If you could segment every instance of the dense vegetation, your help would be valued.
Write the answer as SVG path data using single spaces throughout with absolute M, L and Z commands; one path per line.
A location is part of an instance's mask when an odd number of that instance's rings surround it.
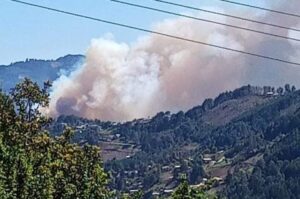
M 272 129 L 272 133 L 275 131 L 285 133 L 281 140 L 276 142 L 271 146 L 266 149 L 263 159 L 259 160 L 253 169 L 254 170 L 249 171 L 242 169 L 237 170 L 236 173 L 228 177 L 228 184 L 224 192 L 227 197 L 236 199 L 243 198 L 258 198 L 263 199 L 274 198 L 272 199 L 290 198 L 295 199 L 300 198 L 300 134 L 299 130 L 300 120 L 299 112 L 294 118 L 291 118 L 290 125 L 288 120 L 280 124 L 274 124 L 276 125 L 275 129 Z M 284 127 L 280 125 L 288 125 Z
M 230 198 L 299 198 L 299 166 L 300 147 L 299 138 L 300 93 L 292 86 L 286 84 L 284 88 L 260 87 L 246 86 L 231 92 L 222 93 L 215 99 L 206 99 L 202 105 L 185 112 L 180 112 L 173 114 L 169 112 L 162 112 L 150 119 L 141 119 L 123 123 L 116 123 L 85 120 L 71 116 L 61 116 L 51 128 L 53 133 L 58 133 L 58 129 L 62 127 L 61 123 L 79 127 L 73 141 L 81 143 L 92 143 L 98 145 L 109 142 L 111 147 L 104 151 L 104 155 L 116 151 L 120 153 L 127 150 L 133 152 L 129 155 L 114 158 L 114 155 L 106 160 L 105 167 L 111 177 L 111 187 L 127 192 L 143 189 L 146 198 L 151 198 L 158 192 L 162 194 L 172 190 L 180 184 L 180 176 L 185 173 L 188 183 L 202 187 L 211 192 L 217 192 L 220 196 Z M 113 148 L 113 143 L 124 145 Z M 213 161 L 205 162 L 207 158 L 213 157 Z M 81 128 L 83 124 L 87 124 L 85 128 Z
M 71 129 L 66 129 L 62 135 L 56 138 L 50 137 L 45 128 L 49 123 L 49 119 L 42 116 L 39 109 L 48 105 L 48 96 L 47 89 L 50 84 L 45 84 L 45 88 L 41 89 L 34 83 L 25 78 L 25 81 L 17 85 L 9 95 L 2 92 L 0 94 L 0 197 L 4 199 L 41 198 L 110 198 L 110 193 L 107 187 L 108 179 L 103 169 L 99 148 L 95 146 L 86 145 L 82 147 L 76 144 L 71 144 L 69 141 L 72 135 Z

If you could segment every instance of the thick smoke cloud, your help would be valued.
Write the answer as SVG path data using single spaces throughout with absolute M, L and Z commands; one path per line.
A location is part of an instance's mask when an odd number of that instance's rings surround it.
M 173 111 L 184 110 L 200 103 L 206 98 L 215 96 L 222 91 L 235 88 L 248 83 L 259 85 L 264 84 L 277 85 L 289 82 L 300 86 L 299 78 L 300 68 L 255 58 L 200 45 L 154 35 L 149 35 L 138 39 L 134 44 L 119 43 L 111 39 L 102 38 L 92 40 L 91 44 L 86 53 L 86 62 L 68 76 L 62 76 L 54 82 L 49 112 L 53 117 L 62 114 L 72 114 L 84 117 L 106 120 L 122 121 L 136 118 L 152 116 L 157 112 L 169 110 Z M 236 30 L 216 25 L 211 25 L 190 19 L 177 18 L 165 20 L 154 25 L 153 30 L 157 31 L 237 49 L 254 52 L 277 57 L 299 61 L 299 45 L 288 41 Z M 278 23 L 287 24 L 292 27 L 297 26 L 297 19 L 289 18 L 275 18 L 267 13 L 263 13 L 255 16 L 260 20 L 269 20 Z M 214 16 L 214 20 L 230 23 L 261 30 L 261 26 L 220 18 Z M 298 37 L 296 33 L 265 27 L 264 31 L 275 31 L 283 35 Z M 293 7 L 285 6 L 291 10 L 300 7 L 300 3 L 293 0 Z M 249 11 L 248 16 L 254 16 Z M 286 7 L 281 5 L 280 9 Z

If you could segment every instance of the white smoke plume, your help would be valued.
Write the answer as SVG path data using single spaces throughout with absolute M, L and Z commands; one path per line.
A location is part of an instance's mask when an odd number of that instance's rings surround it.
M 62 76 L 54 82 L 49 111 L 52 116 L 57 116 L 61 114 L 72 114 L 88 118 L 96 118 L 104 120 L 122 121 L 151 116 L 160 111 L 172 111 L 185 110 L 201 103 L 205 98 L 214 96 L 222 91 L 235 88 L 248 83 L 279 85 L 288 82 L 299 85 L 300 68 L 287 65 L 204 46 L 155 35 L 149 35 L 138 39 L 134 44 L 118 43 L 112 39 L 102 38 L 92 40 L 91 44 L 86 53 L 86 62 L 80 67 L 68 76 Z M 292 59 L 299 62 L 299 45 L 290 43 L 289 41 L 260 35 L 216 25 L 211 25 L 193 20 L 181 18 L 175 18 L 162 21 L 154 25 L 153 30 L 236 49 L 254 52 L 284 59 Z M 275 18 L 268 14 L 264 13 L 256 16 L 258 20 L 270 20 L 279 23 L 287 24 L 292 27 L 297 26 L 297 19 L 289 18 Z M 213 16 L 215 20 L 261 30 L 260 26 Z M 297 37 L 297 34 L 268 27 L 262 30 L 271 32 L 275 30 L 278 34 Z M 293 6 L 288 9 L 300 7 L 300 3 L 293 0 Z M 254 16 L 249 11 L 248 16 Z

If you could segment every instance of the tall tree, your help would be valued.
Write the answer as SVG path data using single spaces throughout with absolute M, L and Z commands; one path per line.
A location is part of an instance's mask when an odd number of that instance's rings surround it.
M 88 199 L 93 198 L 111 198 L 111 194 L 107 187 L 108 179 L 107 175 L 104 171 L 100 154 L 100 148 L 87 145 L 82 147 L 76 144 L 69 143 L 73 133 L 71 129 L 66 129 L 62 136 L 54 138 L 49 136 L 49 133 L 45 129 L 50 120 L 40 112 L 41 108 L 46 108 L 49 103 L 49 95 L 47 91 L 51 84 L 46 83 L 42 89 L 35 83 L 28 79 L 26 79 L 15 87 L 9 95 L 0 91 L 0 192 L 1 198 L 19 199 L 26 198 L 84 198 Z

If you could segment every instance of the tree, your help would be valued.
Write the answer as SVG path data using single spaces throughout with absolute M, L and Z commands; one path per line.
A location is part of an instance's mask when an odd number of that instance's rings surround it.
M 178 187 L 175 191 L 173 195 L 172 194 L 172 199 L 190 199 L 190 191 L 189 186 L 187 181 L 183 181 Z
M 285 84 L 285 91 L 286 93 L 290 93 L 291 91 L 291 89 L 290 84 Z
M 73 131 L 67 127 L 62 136 L 53 138 L 49 136 L 49 133 L 45 130 L 51 119 L 42 115 L 39 108 L 46 108 L 49 103 L 49 95 L 47 91 L 51 84 L 46 83 L 42 89 L 35 83 L 28 79 L 26 79 L 14 88 L 10 94 L 0 93 L 0 192 L 1 198 L 19 199 L 26 198 L 99 198 L 111 198 L 111 194 L 107 187 L 108 179 L 107 175 L 104 171 L 99 148 L 87 145 L 82 147 L 76 144 L 70 143 L 70 139 L 73 135 Z
M 276 88 L 278 89 L 276 90 L 279 95 L 282 95 L 284 91 L 285 90 L 281 87 L 278 87 L 280 88 Z
M 135 192 L 131 194 L 123 194 L 121 197 L 121 199 L 142 199 L 144 194 L 143 193 L 142 191 L 139 191 Z
M 195 188 L 191 188 L 188 184 L 188 182 L 184 179 L 182 179 L 182 181 L 180 185 L 177 188 L 173 194 L 172 193 L 171 199 L 217 199 L 217 197 L 215 195 L 206 193 L 205 190 Z

